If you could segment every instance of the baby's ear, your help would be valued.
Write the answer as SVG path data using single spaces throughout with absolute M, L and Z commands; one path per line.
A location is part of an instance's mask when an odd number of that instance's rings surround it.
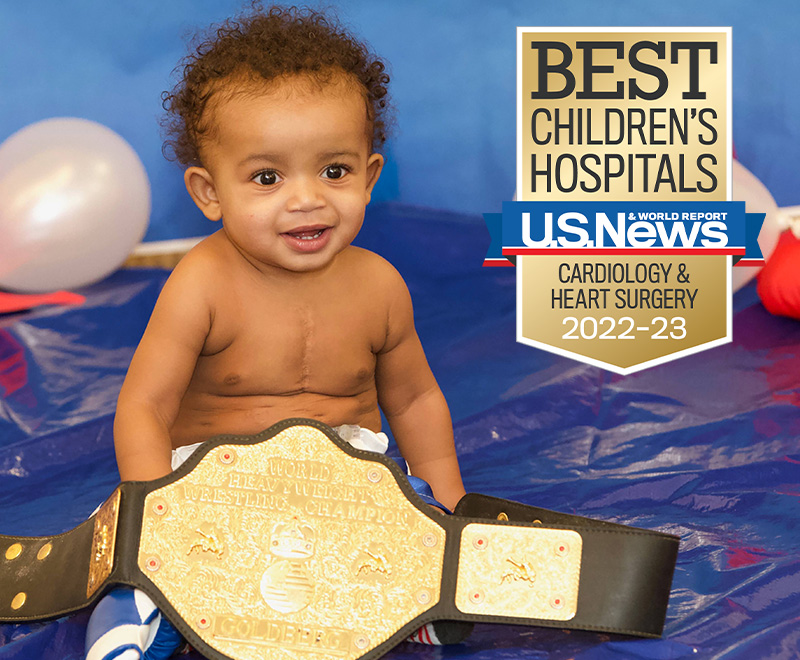
M 184 179 L 187 190 L 195 203 L 198 207 L 209 220 L 216 221 L 221 219 L 222 213 L 212 176 L 205 168 L 193 166 L 185 170 Z
M 368 158 L 366 170 L 367 178 L 366 203 L 370 202 L 372 191 L 379 178 L 384 163 L 384 159 L 382 155 L 377 153 L 373 153 Z

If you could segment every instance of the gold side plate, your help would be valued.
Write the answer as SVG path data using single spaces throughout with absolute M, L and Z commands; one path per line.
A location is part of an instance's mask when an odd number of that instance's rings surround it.
M 355 458 L 338 448 L 324 433 L 311 426 L 294 426 L 261 443 L 252 445 L 222 445 L 210 451 L 188 475 L 147 495 L 137 564 L 207 645 L 236 660 L 308 659 L 310 653 L 329 658 L 356 659 L 387 640 L 395 631 L 439 602 L 445 540 L 444 528 L 409 502 L 386 465 Z
M 116 534 L 120 504 L 121 492 L 118 487 L 100 508 L 96 514 L 87 588 L 87 598 L 90 598 L 103 583 L 111 573 L 113 568 Z
M 463 613 L 566 621 L 576 615 L 581 562 L 582 538 L 576 531 L 533 527 L 511 527 L 473 523 L 464 528 L 461 539 L 455 605 Z

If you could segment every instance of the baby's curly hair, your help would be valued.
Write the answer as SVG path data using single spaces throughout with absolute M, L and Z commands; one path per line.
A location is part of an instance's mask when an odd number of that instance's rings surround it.
M 283 76 L 305 74 L 323 84 L 342 71 L 363 89 L 371 131 L 371 146 L 374 151 L 385 142 L 389 120 L 388 85 L 389 79 L 384 62 L 372 53 L 367 45 L 348 33 L 334 18 L 308 8 L 273 6 L 264 11 L 256 0 L 249 14 L 230 19 L 200 35 L 200 42 L 182 62 L 182 78 L 172 90 L 162 94 L 162 104 L 167 113 L 162 123 L 166 136 L 163 150 L 166 157 L 186 166 L 200 164 L 200 144 L 214 130 L 204 115 L 210 101 L 224 86 L 223 80 L 238 76 L 254 81 L 269 81 Z

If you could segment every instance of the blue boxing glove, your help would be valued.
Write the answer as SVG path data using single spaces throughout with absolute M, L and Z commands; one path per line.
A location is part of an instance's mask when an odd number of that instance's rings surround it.
M 86 639 L 86 660 L 165 660 L 173 655 L 183 644 L 183 639 L 178 632 L 160 612 L 150 598 L 143 591 L 126 587 L 120 587 L 111 591 L 98 603 L 89 620 Z

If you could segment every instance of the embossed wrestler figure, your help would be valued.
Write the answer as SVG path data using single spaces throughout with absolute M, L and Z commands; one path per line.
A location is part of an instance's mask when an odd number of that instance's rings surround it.
M 223 433 L 254 434 L 287 417 L 314 418 L 334 427 L 360 427 L 369 440 L 381 430 L 380 406 L 412 474 L 428 482 L 436 499 L 451 509 L 465 493 L 455 452 L 449 410 L 427 362 L 415 329 L 410 295 L 398 271 L 378 255 L 351 245 L 363 223 L 365 210 L 385 160 L 378 150 L 385 140 L 388 78 L 383 63 L 331 20 L 315 12 L 273 8 L 217 26 L 185 62 L 182 80 L 165 98 L 170 130 L 168 145 L 185 168 L 185 188 L 204 215 L 221 227 L 184 257 L 166 283 L 132 361 L 119 398 L 113 432 L 121 480 L 152 480 L 173 470 L 173 452 Z

